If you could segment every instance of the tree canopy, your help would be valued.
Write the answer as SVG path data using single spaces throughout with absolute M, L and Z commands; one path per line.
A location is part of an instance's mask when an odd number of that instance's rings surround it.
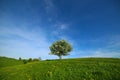
M 49 53 L 55 55 L 56 55 L 60 58 L 58 59 L 62 59 L 62 56 L 65 56 L 70 54 L 68 53 L 72 51 L 72 47 L 71 44 L 70 44 L 65 40 L 59 40 L 55 42 L 49 47 L 51 52 Z

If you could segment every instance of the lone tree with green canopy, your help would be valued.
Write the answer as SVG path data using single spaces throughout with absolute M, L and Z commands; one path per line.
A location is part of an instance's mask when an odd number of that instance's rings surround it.
M 55 55 L 56 55 L 60 58 L 58 59 L 62 59 L 62 56 L 65 56 L 70 54 L 68 53 L 72 51 L 72 47 L 67 41 L 63 40 L 60 40 L 55 42 L 49 47 L 51 52 L 50 53 L 50 54 Z

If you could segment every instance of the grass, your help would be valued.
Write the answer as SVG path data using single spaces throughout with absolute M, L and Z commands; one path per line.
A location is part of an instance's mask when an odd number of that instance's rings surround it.
M 23 62 L 16 59 L 4 57 L 0 57 L 0 69 L 2 67 L 6 67 L 11 66 L 23 64 Z
M 10 66 L 6 66 L 6 65 L 0 68 L 0 80 L 120 80 L 120 59 L 110 58 L 78 58 L 74 59 L 68 59 L 58 60 L 42 61 L 38 61 L 25 64 L 21 64 L 21 63 Z M 17 59 L 16 62 L 18 63 Z M 9 62 L 4 62 L 7 63 Z

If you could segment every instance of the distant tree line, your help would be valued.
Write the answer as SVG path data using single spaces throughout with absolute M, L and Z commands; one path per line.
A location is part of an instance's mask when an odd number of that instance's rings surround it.
M 20 56 L 19 61 L 22 61 L 24 65 L 25 64 L 30 62 L 41 61 L 41 58 L 40 57 L 38 58 L 31 59 L 33 58 L 26 59 L 22 59 Z

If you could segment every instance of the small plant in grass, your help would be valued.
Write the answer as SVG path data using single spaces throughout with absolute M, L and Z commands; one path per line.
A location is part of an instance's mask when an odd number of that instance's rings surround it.
M 24 59 L 23 62 L 25 65 L 28 61 Z

